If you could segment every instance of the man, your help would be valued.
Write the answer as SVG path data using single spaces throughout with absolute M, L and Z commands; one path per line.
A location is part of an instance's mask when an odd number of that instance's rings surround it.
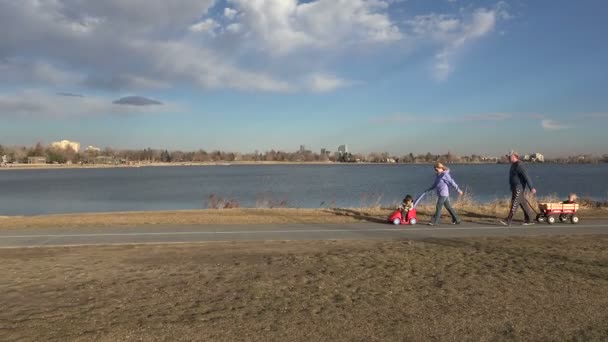
M 524 212 L 525 221 L 524 221 L 523 225 L 530 225 L 534 224 L 532 211 L 527 201 L 524 196 L 524 192 L 527 186 L 533 194 L 537 193 L 522 163 L 519 158 L 519 153 L 512 151 L 507 155 L 511 163 L 511 166 L 509 174 L 509 182 L 512 194 L 511 207 L 508 215 L 505 220 L 500 220 L 501 225 L 510 226 L 514 215 L 519 205 Z

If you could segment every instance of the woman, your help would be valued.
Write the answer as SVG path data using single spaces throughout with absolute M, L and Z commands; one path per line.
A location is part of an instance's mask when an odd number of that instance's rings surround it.
M 449 186 L 451 186 L 457 190 L 460 195 L 464 194 L 449 174 L 449 169 L 439 162 L 434 165 L 436 176 L 434 183 L 427 191 L 430 191 L 435 189 L 438 196 L 435 215 L 432 221 L 427 224 L 430 225 L 438 225 L 440 219 L 443 206 L 445 206 L 452 218 L 452 224 L 460 224 L 460 220 L 451 206 L 449 199 Z

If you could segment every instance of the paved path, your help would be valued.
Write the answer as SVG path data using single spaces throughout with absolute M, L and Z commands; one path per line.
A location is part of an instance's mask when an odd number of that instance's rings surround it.
M 601 234 L 608 234 L 608 220 L 585 221 L 577 225 L 559 223 L 550 226 L 546 224 L 537 224 L 533 226 L 523 226 L 515 225 L 509 228 L 497 225 L 483 224 L 442 225 L 433 227 L 424 225 L 406 226 L 394 226 L 389 224 L 369 223 L 341 224 L 293 224 L 271 225 L 209 225 L 187 226 L 149 226 L 130 228 L 121 227 L 113 228 L 78 228 L 0 229 L 0 248 L 94 245 L 147 244 L 196 243 L 228 241 L 317 240 L 354 239 L 388 239 L 405 238 L 409 239 L 511 236 Z

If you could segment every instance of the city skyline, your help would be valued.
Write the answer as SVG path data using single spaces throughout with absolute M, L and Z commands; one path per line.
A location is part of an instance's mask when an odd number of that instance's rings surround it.
M 414 153 L 410 151 L 402 151 L 395 153 L 390 153 L 383 151 L 362 152 L 349 150 L 348 145 L 344 144 L 337 146 L 335 149 L 324 147 L 317 151 L 312 150 L 301 144 L 297 149 L 274 149 L 262 151 L 257 150 L 249 151 L 209 150 L 202 148 L 191 150 L 171 150 L 164 148 L 154 148 L 150 147 L 138 149 L 103 147 L 89 145 L 85 148 L 80 148 L 82 142 L 66 140 L 44 144 L 38 141 L 35 146 L 24 146 L 4 145 L 0 144 L 0 151 L 4 150 L 4 155 L 9 151 L 15 151 L 18 149 L 25 149 L 25 151 L 40 150 L 61 150 L 65 151 L 69 146 L 74 153 L 79 154 L 93 153 L 96 155 L 104 155 L 108 149 L 112 151 L 110 155 L 119 152 L 124 152 L 129 151 L 133 152 L 150 150 L 160 153 L 178 153 L 176 152 L 189 153 L 199 152 L 214 153 L 219 152 L 227 154 L 246 155 L 262 155 L 272 152 L 292 154 L 309 154 L 321 156 L 341 156 L 345 155 L 358 156 L 384 155 L 388 158 L 417 157 L 426 155 L 439 156 L 451 156 L 455 158 L 466 157 L 478 157 L 485 160 L 497 160 L 505 157 L 505 154 L 492 155 L 473 153 L 466 154 L 458 153 L 458 151 L 428 151 L 424 153 Z M 537 151 L 523 151 L 512 151 L 520 154 L 522 160 L 528 160 L 532 159 L 544 161 L 545 155 Z M 577 155 L 563 155 L 549 156 L 552 158 L 559 158 L 589 156 L 605 159 L 608 154 L 594 154 L 584 153 Z
M 130 149 L 147 148 L 178 150 L 217 150 L 247 153 L 257 150 L 297 150 L 301 144 L 318 153 L 323 147 L 333 151 L 342 143 L 358 153 L 454 153 L 499 156 L 512 149 L 525 153 L 540 152 L 549 157 L 589 153 L 604 155 L 608 140 L 603 131 L 608 123 L 608 66 L 608 47 L 603 43 L 608 24 L 602 17 L 608 7 L 604 1 L 589 1 L 582 5 L 566 1 L 540 2 L 513 1 L 409 0 L 296 1 L 292 0 L 243 1 L 188 0 L 171 5 L 159 0 L 92 3 L 69 0 L 45 1 L 0 2 L 0 144 L 28 146 L 67 139 L 93 146 Z

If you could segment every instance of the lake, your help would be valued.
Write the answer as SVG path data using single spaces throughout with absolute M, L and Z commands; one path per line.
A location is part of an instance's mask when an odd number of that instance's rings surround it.
M 405 194 L 415 195 L 432 185 L 434 174 L 431 165 L 332 164 L 328 165 L 231 165 L 85 169 L 1 170 L 0 175 L 0 215 L 30 215 L 64 213 L 116 211 L 176 210 L 207 208 L 209 196 L 235 200 L 242 207 L 263 207 L 271 203 L 300 208 L 339 207 L 362 207 L 376 204 L 391 205 L 401 200 Z M 608 199 L 608 164 L 584 165 L 528 164 L 527 168 L 540 196 L 554 194 L 564 199 L 571 191 L 581 196 L 603 201 Z M 461 187 L 469 192 L 478 201 L 485 202 L 509 196 L 508 176 L 509 164 L 486 164 L 480 165 L 462 164 L 450 166 L 452 175 Z

